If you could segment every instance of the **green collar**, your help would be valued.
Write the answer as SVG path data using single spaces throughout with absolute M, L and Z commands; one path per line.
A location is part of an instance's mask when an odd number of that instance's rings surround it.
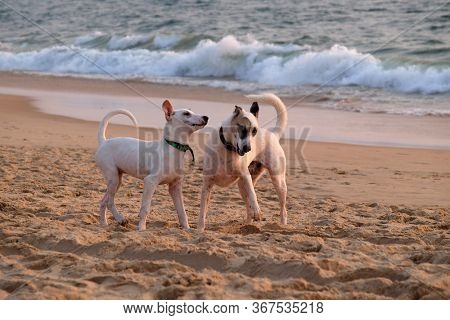
M 192 157 L 192 161 L 195 162 L 195 159 L 193 150 L 190 146 L 186 144 L 182 144 L 174 141 L 171 141 L 167 139 L 165 139 L 166 142 L 173 147 L 183 152 L 189 151 L 191 153 Z

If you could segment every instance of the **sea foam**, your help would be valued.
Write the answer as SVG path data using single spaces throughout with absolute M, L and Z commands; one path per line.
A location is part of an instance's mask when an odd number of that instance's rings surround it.
M 153 79 L 157 77 L 232 79 L 242 83 L 241 89 L 245 90 L 247 83 L 254 90 L 254 84 L 274 86 L 326 85 L 331 86 L 360 86 L 385 89 L 398 92 L 431 94 L 450 92 L 450 66 L 442 67 L 406 64 L 393 65 L 385 63 L 373 55 L 361 53 L 356 50 L 339 45 L 319 51 L 306 46 L 291 44 L 281 45 L 261 42 L 253 39 L 239 40 L 233 36 L 227 36 L 217 41 L 206 39 L 200 41 L 191 49 L 179 51 L 171 49 L 182 40 L 179 36 L 161 36 L 151 37 L 143 35 L 111 36 L 107 40 L 102 32 L 77 38 L 71 48 L 56 46 L 34 51 L 20 52 L 0 51 L 0 70 L 15 70 L 63 74 L 88 75 L 104 75 L 104 70 L 120 78 L 134 78 Z M 101 37 L 107 45 L 103 49 L 85 45 Z M 151 49 L 139 47 L 142 43 L 150 44 Z M 88 62 L 84 57 L 96 63 Z

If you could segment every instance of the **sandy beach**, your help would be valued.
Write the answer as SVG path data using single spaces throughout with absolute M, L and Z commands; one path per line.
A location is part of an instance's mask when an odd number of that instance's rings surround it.
M 173 204 L 165 186 L 160 186 L 155 194 L 146 232 L 137 232 L 136 227 L 143 185 L 141 181 L 126 176 L 116 200 L 119 209 L 131 222 L 123 228 L 113 221 L 105 228 L 98 225 L 98 206 L 105 190 L 105 183 L 94 162 L 98 122 L 40 112 L 40 103 L 31 95 L 17 95 L 17 88 L 23 91 L 45 90 L 56 92 L 76 88 L 72 93 L 81 97 L 93 93 L 114 96 L 129 95 L 110 81 L 28 76 L 3 73 L 0 79 L 0 112 L 0 298 L 7 299 L 355 299 L 450 299 L 450 150 L 445 147 L 445 137 L 438 141 L 440 148 L 419 148 L 376 146 L 310 141 L 282 140 L 288 159 L 288 226 L 279 225 L 278 202 L 269 178 L 265 175 L 258 183 L 256 190 L 265 221 L 247 225 L 243 222 L 245 206 L 236 187 L 215 190 L 210 207 L 207 229 L 203 234 L 195 230 L 197 220 L 201 183 L 201 134 L 194 135 L 192 146 L 199 157 L 195 166 L 189 166 L 187 156 L 184 197 L 192 230 L 180 230 Z M 240 94 L 210 88 L 155 85 L 138 83 L 139 90 L 157 92 L 158 96 L 235 104 L 245 101 Z M 430 137 L 439 137 L 448 130 L 449 119 L 442 117 L 425 117 L 406 124 L 412 128 L 420 123 L 430 128 Z M 108 136 L 136 136 L 136 129 L 113 123 L 108 129 Z M 159 129 L 142 128 L 139 136 L 158 135 Z M 389 116 L 394 131 L 396 121 L 401 127 L 402 116 Z M 162 124 L 164 115 L 149 110 L 149 114 Z M 293 110 L 293 122 L 302 109 Z

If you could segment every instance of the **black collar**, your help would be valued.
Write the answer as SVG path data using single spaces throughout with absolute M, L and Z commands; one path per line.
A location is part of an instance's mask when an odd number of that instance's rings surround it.
M 232 151 L 237 153 L 237 148 L 233 145 L 231 143 L 227 142 L 223 134 L 223 127 L 220 127 L 219 132 L 220 139 L 223 144 L 227 150 Z
M 169 140 L 165 138 L 165 140 L 168 144 L 177 149 L 183 152 L 189 151 L 191 153 L 192 157 L 192 161 L 195 162 L 195 158 L 193 150 L 190 146 L 186 144 L 182 144 L 174 141 Z

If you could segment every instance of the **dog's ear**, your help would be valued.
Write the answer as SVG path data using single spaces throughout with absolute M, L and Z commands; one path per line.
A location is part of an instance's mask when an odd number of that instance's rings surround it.
M 238 116 L 242 111 L 242 108 L 236 105 L 235 108 L 233 115 L 234 113 L 234 117 Z
M 173 112 L 173 107 L 169 100 L 165 100 L 162 105 L 163 110 L 165 114 L 165 117 L 167 121 L 171 120 Z
M 251 113 L 257 118 L 258 118 L 259 110 L 259 106 L 257 102 L 253 102 L 251 107 L 250 109 L 250 113 Z

